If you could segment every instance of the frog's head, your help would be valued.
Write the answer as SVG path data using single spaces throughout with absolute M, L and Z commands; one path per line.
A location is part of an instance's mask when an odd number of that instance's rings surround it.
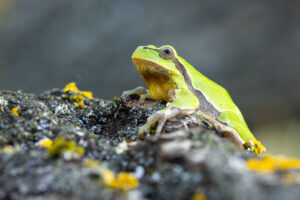
M 143 73 L 144 72 L 149 73 L 149 71 L 163 72 L 169 74 L 178 73 L 178 71 L 175 66 L 175 65 L 172 60 L 177 57 L 177 53 L 175 49 L 171 46 L 170 45 L 166 45 L 159 47 L 157 47 L 153 45 L 149 45 L 145 46 L 139 46 L 134 52 L 132 56 L 132 59 L 134 63 L 142 75 Z M 144 63 L 147 63 L 147 66 L 144 65 Z M 143 63 L 142 65 L 140 64 Z
M 171 90 L 183 85 L 184 81 L 183 77 L 180 72 L 175 66 L 175 62 L 178 57 L 176 50 L 170 45 L 166 45 L 159 47 L 152 45 L 145 46 L 140 46 L 133 52 L 132 59 L 140 74 L 142 76 L 146 83 L 150 92 L 151 97 L 154 99 L 162 99 L 168 101 L 171 97 L 167 93 Z

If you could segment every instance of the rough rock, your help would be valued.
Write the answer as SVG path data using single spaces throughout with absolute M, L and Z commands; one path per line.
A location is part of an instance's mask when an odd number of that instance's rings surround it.
M 299 177 L 300 170 L 279 170 L 273 173 L 260 173 L 248 170 L 245 162 L 255 156 L 245 151 L 241 151 L 231 142 L 207 123 L 196 116 L 178 117 L 168 121 L 164 128 L 165 133 L 159 136 L 147 135 L 143 140 L 137 137 L 138 128 L 145 123 L 148 116 L 165 106 L 165 102 L 156 102 L 149 100 L 142 102 L 134 94 L 125 100 L 116 97 L 112 100 L 92 99 L 84 98 L 85 108 L 77 107 L 69 97 L 71 94 L 60 89 L 54 89 L 38 95 L 7 91 L 0 91 L 0 199 L 172 199 L 300 199 L 300 181 L 287 182 L 285 177 L 291 173 Z M 132 174 L 138 182 L 138 186 L 122 189 L 107 183 L 103 175 L 106 169 L 113 172 L 116 176 L 121 173 Z M 56 147 L 65 153 L 51 156 L 49 148 L 55 148 L 42 145 L 41 141 L 46 140 L 57 142 L 57 138 L 63 138 L 63 141 L 73 141 L 75 145 Z M 77 147 L 84 149 L 83 155 L 72 150 Z M 11 111 L 18 106 L 18 117 Z M 127 181 L 133 184 L 131 179 L 127 177 Z

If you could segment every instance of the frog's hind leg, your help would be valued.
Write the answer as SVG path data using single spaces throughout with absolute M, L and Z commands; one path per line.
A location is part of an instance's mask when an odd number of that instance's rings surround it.
M 240 136 L 236 130 L 231 127 L 230 127 L 226 124 L 221 122 L 218 120 L 214 119 L 206 114 L 199 110 L 198 112 L 197 110 L 197 115 L 198 115 L 203 119 L 207 121 L 213 125 L 216 129 L 222 132 L 225 136 L 233 141 L 239 148 L 244 149 L 244 141 Z
M 244 146 L 246 149 L 250 149 L 255 155 L 259 155 L 263 152 L 266 151 L 266 148 L 257 140 L 249 129 L 245 121 L 242 116 L 239 116 L 235 113 L 231 111 L 223 111 L 225 112 L 221 112 L 218 118 L 221 122 L 223 122 L 227 123 L 229 127 L 232 127 L 237 131 L 244 142 Z

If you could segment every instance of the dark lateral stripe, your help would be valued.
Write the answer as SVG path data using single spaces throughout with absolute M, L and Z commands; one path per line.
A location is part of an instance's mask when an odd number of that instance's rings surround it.
M 192 84 L 191 78 L 186 69 L 177 58 L 175 58 L 172 60 L 176 67 L 184 77 L 186 83 L 189 90 L 198 98 L 199 102 L 199 109 L 206 114 L 214 119 L 217 119 L 220 113 L 211 103 L 207 101 L 206 97 L 204 96 L 202 92 L 194 88 Z

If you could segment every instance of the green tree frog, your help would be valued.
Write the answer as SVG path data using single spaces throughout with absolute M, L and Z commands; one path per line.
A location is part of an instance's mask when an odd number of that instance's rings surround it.
M 191 65 L 177 54 L 176 50 L 171 45 L 165 45 L 159 48 L 153 45 L 139 46 L 134 52 L 132 56 L 132 60 L 139 72 L 139 73 L 146 83 L 148 90 L 144 88 L 140 87 L 130 91 L 123 93 L 123 97 L 133 93 L 137 93 L 143 98 L 150 97 L 154 100 L 163 100 L 168 102 L 166 108 L 158 111 L 150 116 L 147 120 L 146 124 L 139 128 L 139 135 L 142 135 L 157 123 L 156 130 L 156 134 L 160 134 L 166 121 L 171 118 L 180 115 L 189 115 L 193 113 L 199 114 L 204 119 L 211 123 L 216 128 L 240 147 L 254 152 L 254 154 L 258 155 L 265 151 L 265 147 L 255 138 L 249 129 L 238 107 L 235 105 L 227 91 L 219 85 L 206 77 L 198 71 Z

